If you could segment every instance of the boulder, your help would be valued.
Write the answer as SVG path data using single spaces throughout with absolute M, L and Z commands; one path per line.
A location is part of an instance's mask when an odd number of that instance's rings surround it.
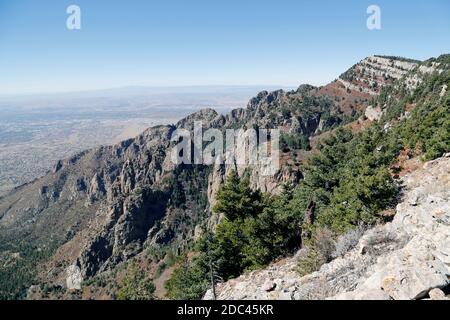
M 75 264 L 68 267 L 66 273 L 67 271 L 66 285 L 68 290 L 81 290 L 82 277 L 80 267 Z
M 263 286 L 263 290 L 267 292 L 273 291 L 276 287 L 277 285 L 273 280 L 269 279 L 267 280 L 266 280 Z
M 445 293 L 441 290 L 437 288 L 433 288 L 429 293 L 430 299 L 433 300 L 449 300 L 445 297 Z
M 377 107 L 369 106 L 366 108 L 365 115 L 370 121 L 372 121 L 379 120 L 381 117 L 383 113 L 380 107 Z

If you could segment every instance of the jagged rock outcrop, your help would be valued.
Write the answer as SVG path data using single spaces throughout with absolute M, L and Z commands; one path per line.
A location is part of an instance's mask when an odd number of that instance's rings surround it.
M 233 280 L 218 285 L 216 289 L 218 299 L 421 299 L 430 297 L 434 299 L 443 298 L 441 289 L 449 290 L 450 281 L 450 155 L 424 164 L 422 168 L 404 177 L 404 194 L 396 209 L 396 214 L 392 222 L 368 230 L 361 238 L 356 248 L 322 266 L 319 271 L 300 278 L 296 272 L 297 262 L 301 255 L 285 259 L 274 264 L 263 270 L 251 272 Z M 267 290 L 267 282 L 273 283 L 273 289 Z M 209 292 L 205 298 L 211 297 Z
M 196 167 L 174 164 L 169 153 L 174 144 L 170 137 L 175 129 L 192 129 L 196 121 L 202 121 L 203 129 L 216 128 L 223 132 L 227 129 L 278 128 L 283 134 L 301 136 L 307 140 L 353 120 L 364 114 L 372 94 L 379 94 L 379 88 L 390 84 L 393 80 L 406 76 L 417 67 L 417 62 L 393 58 L 371 57 L 353 67 L 345 76 L 321 88 L 303 84 L 297 90 L 287 91 L 262 92 L 249 101 L 247 108 L 236 109 L 223 116 L 211 109 L 204 109 L 181 120 L 175 125 L 159 126 L 147 130 L 135 138 L 127 140 L 113 146 L 104 146 L 82 152 L 68 159 L 59 161 L 48 174 L 16 189 L 0 199 L 0 241 L 15 244 L 19 240 L 37 249 L 56 247 L 54 255 L 36 268 L 44 270 L 39 274 L 41 283 L 56 283 L 58 287 L 77 288 L 79 282 L 113 269 L 119 264 L 141 253 L 147 248 L 170 245 L 176 253 L 182 253 L 193 239 L 198 239 L 201 227 L 206 225 L 213 229 L 221 218 L 211 214 L 215 194 L 231 168 L 241 174 L 249 172 L 251 186 L 271 193 L 277 193 L 285 182 L 298 183 L 302 176 L 299 166 L 311 154 L 304 150 L 289 150 L 281 156 L 279 170 L 269 175 L 262 174 L 269 168 L 265 161 L 252 166 L 235 163 Z M 270 280 L 276 269 L 265 275 L 266 293 L 275 299 L 283 287 L 283 297 L 302 297 L 300 289 L 308 286 L 297 287 L 295 263 L 280 264 L 291 281 Z M 438 64 L 431 62 L 420 66 L 421 72 L 431 72 L 440 68 Z M 246 144 L 237 144 L 237 153 L 246 153 Z M 340 285 L 336 293 L 350 290 L 344 285 Z M 413 82 L 421 81 L 421 77 L 414 74 Z M 372 255 L 362 255 L 364 262 Z
M 76 265 L 71 265 L 67 270 L 67 274 L 66 285 L 68 290 L 79 290 L 81 289 L 82 277 L 80 268 Z
M 214 109 L 206 108 L 192 114 L 184 118 L 177 123 L 177 128 L 183 128 L 189 130 L 193 130 L 195 122 L 202 122 L 203 125 L 208 128 L 215 127 L 221 124 L 224 121 L 220 120 L 224 116 L 220 116 Z M 211 125 L 212 122 L 218 122 L 214 124 L 216 125 Z

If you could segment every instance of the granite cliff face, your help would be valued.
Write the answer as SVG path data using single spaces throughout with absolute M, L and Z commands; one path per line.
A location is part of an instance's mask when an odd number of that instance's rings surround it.
M 175 145 L 170 139 L 174 130 L 182 128 L 192 130 L 196 121 L 201 121 L 204 127 L 217 129 L 280 128 L 284 136 L 295 135 L 304 137 L 307 141 L 339 126 L 362 119 L 371 97 L 379 93 L 379 89 L 402 77 L 408 77 L 408 71 L 419 69 L 418 62 L 394 58 L 370 57 L 357 64 L 338 79 L 323 87 L 304 85 L 293 91 L 262 92 L 249 101 L 247 108 L 233 110 L 229 114 L 221 115 L 211 109 L 202 110 L 187 117 L 173 125 L 150 128 L 135 138 L 113 146 L 106 146 L 84 152 L 56 163 L 53 170 L 43 177 L 17 188 L 0 199 L 0 235 L 2 260 L 9 261 L 25 247 L 34 252 L 47 252 L 46 262 L 40 262 L 36 269 L 39 273 L 38 282 L 55 284 L 64 288 L 79 289 L 83 282 L 107 271 L 113 270 L 120 264 L 142 253 L 145 249 L 171 246 L 176 253 L 182 253 L 197 238 L 202 227 L 213 228 L 221 218 L 211 215 L 210 209 L 214 202 L 215 194 L 230 169 L 236 169 L 241 174 L 249 171 L 252 187 L 276 194 L 285 182 L 296 184 L 303 178 L 299 166 L 312 152 L 305 150 L 287 148 L 281 152 L 281 165 L 279 171 L 270 176 L 261 175 L 264 166 L 239 166 L 235 164 L 207 166 L 175 165 L 171 160 L 170 149 Z M 430 72 L 439 67 L 432 65 L 420 72 Z M 411 85 L 421 80 L 415 73 Z M 244 153 L 244 146 L 237 145 L 237 152 Z M 375 113 L 370 109 L 368 115 Z
M 355 248 L 321 267 L 319 271 L 303 277 L 298 276 L 297 263 L 301 253 L 273 264 L 266 269 L 245 274 L 238 278 L 218 285 L 216 291 L 218 299 L 270 299 L 293 300 L 326 299 L 364 300 L 395 299 L 445 299 L 445 294 L 449 294 L 450 272 L 450 153 L 446 157 L 425 163 L 421 168 L 403 178 L 404 190 L 401 201 L 398 205 L 393 221 L 366 231 L 362 236 Z M 212 298 L 210 290 L 204 299 Z

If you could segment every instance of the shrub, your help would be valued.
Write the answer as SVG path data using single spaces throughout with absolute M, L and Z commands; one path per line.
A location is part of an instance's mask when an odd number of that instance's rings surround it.
M 360 224 L 355 228 L 340 236 L 337 240 L 335 245 L 335 249 L 332 255 L 333 258 L 342 257 L 348 252 L 354 248 L 355 248 L 359 241 L 359 240 L 363 235 L 366 230 L 364 226 Z
M 302 149 L 305 150 L 310 150 L 310 144 L 309 139 L 308 137 L 303 135 L 304 134 L 290 134 L 282 133 L 280 139 L 280 148 L 285 151 L 292 150 Z
M 174 300 L 195 300 L 200 299 L 207 289 L 209 284 L 208 277 L 208 269 L 201 257 L 197 257 L 190 261 L 188 260 L 187 256 L 183 256 L 179 266 L 174 271 L 170 279 L 166 282 L 165 286 L 167 290 L 167 297 Z
M 315 271 L 319 270 L 322 265 L 331 261 L 332 259 L 332 255 L 335 250 L 334 235 L 332 231 L 328 228 L 325 227 L 315 230 L 313 237 L 310 242 L 304 250 L 300 255 L 298 261 L 298 271 L 301 276 L 309 274 Z
M 151 279 L 147 278 L 145 273 L 139 266 L 137 262 L 132 262 L 127 269 L 127 273 L 125 277 L 120 284 L 117 293 L 117 298 L 120 300 L 151 300 L 155 299 L 154 295 L 155 287 Z

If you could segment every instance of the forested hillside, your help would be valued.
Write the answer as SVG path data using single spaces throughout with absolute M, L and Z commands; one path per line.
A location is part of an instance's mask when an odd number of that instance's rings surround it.
M 305 275 L 317 270 L 323 264 L 332 260 L 336 251 L 333 240 L 344 234 L 352 234 L 354 229 L 367 228 L 390 219 L 388 212 L 396 206 L 401 190 L 399 174 L 403 169 L 399 159 L 401 152 L 409 158 L 419 157 L 423 160 L 430 160 L 441 156 L 450 150 L 450 93 L 447 89 L 450 85 L 450 55 L 428 61 L 427 64 L 438 63 L 447 69 L 426 76 L 421 84 L 413 90 L 409 89 L 403 79 L 383 88 L 379 96 L 372 99 L 371 105 L 381 107 L 383 115 L 379 121 L 374 121 L 368 129 L 355 133 L 345 126 L 337 129 L 320 143 L 320 152 L 308 160 L 302 171 L 305 178 L 295 187 L 286 184 L 281 195 L 272 195 L 250 190 L 247 177 L 239 178 L 233 170 L 224 184 L 218 191 L 217 202 L 213 209 L 226 215 L 214 234 L 207 234 L 200 240 L 196 249 L 197 254 L 190 262 L 185 259 L 168 283 L 169 297 L 177 299 L 199 299 L 211 285 L 210 272 L 214 273 L 219 280 L 227 280 L 248 271 L 257 269 L 304 246 L 308 248 L 306 255 L 299 259 L 298 269 L 299 275 Z

